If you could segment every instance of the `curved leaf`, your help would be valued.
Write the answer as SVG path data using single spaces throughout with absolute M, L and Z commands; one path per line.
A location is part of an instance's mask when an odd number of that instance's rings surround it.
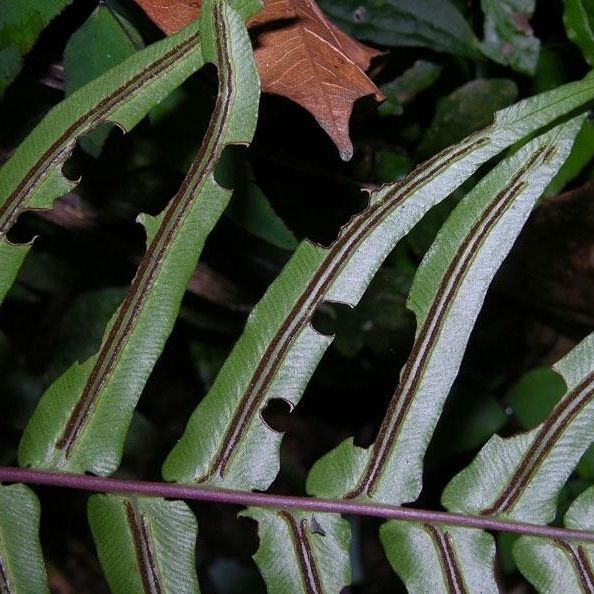
M 22 69 L 23 58 L 31 49 L 46 26 L 63 10 L 72 3 L 72 0 L 45 0 L 41 2 L 33 0 L 4 1 L 0 15 L 0 97 Z
M 528 19 L 533 15 L 535 7 L 535 0 L 481 0 L 481 6 L 485 15 L 484 28 L 484 40 L 481 44 L 481 49 L 486 56 L 501 64 L 508 65 L 515 70 L 526 74 L 533 75 L 537 66 L 540 48 L 540 40 L 534 36 L 532 28 Z
M 404 582 L 410 594 L 422 594 L 430 592 L 434 594 L 485 594 L 498 592 L 493 569 L 493 564 L 495 553 L 495 544 L 492 536 L 481 531 L 429 524 L 391 521 L 383 524 L 380 529 L 380 538 L 392 567 Z
M 55 200 L 72 189 L 77 182 L 64 178 L 62 168 L 74 149 L 77 139 L 104 122 L 112 122 L 127 131 L 135 126 L 154 105 L 164 98 L 202 65 L 197 25 L 192 24 L 175 36 L 156 43 L 133 56 L 79 90 L 53 108 L 17 149 L 11 158 L 0 170 L 0 303 L 10 288 L 31 245 L 13 245 L 6 236 L 22 212 L 29 209 L 50 209 Z
M 590 543 L 571 542 L 562 540 L 548 540 L 540 538 L 523 536 L 515 542 L 513 553 L 520 570 L 541 594 L 557 594 L 561 592 L 580 592 L 586 594 L 594 592 L 594 545 Z M 568 528 L 594 531 L 594 488 L 589 488 L 576 499 L 565 515 L 565 524 Z
M 563 18 L 567 34 L 570 40 L 578 46 L 587 62 L 591 65 L 594 65 L 594 10 L 592 3 L 582 0 L 563 0 L 564 6 Z
M 339 592 L 350 583 L 350 565 L 349 561 L 350 525 L 338 515 L 325 513 L 316 515 L 303 512 L 250 508 L 239 515 L 257 520 L 259 527 L 260 546 L 254 558 L 266 582 L 268 591 L 275 594 L 333 594 Z
M 266 489 L 275 478 L 279 467 L 278 450 L 283 434 L 271 430 L 260 416 L 269 398 L 284 398 L 292 407 L 298 402 L 323 353 L 332 341 L 332 337 L 321 335 L 311 327 L 310 321 L 317 307 L 325 301 L 339 301 L 355 306 L 382 262 L 396 244 L 420 219 L 427 211 L 467 179 L 485 162 L 518 140 L 582 105 L 594 97 L 594 78 L 587 79 L 521 102 L 497 113 L 494 124 L 424 163 L 403 180 L 372 193 L 368 208 L 353 218 L 330 249 L 303 242 L 251 314 L 244 331 L 209 392 L 190 419 L 184 434 L 165 462 L 162 475 L 168 480 L 202 483 L 240 489 Z
M 359 0 L 321 0 L 320 5 L 345 31 L 359 38 L 390 46 L 419 46 L 472 58 L 479 57 L 478 47 L 479 43 L 471 28 L 453 4 L 448 0 L 387 0 L 380 2 L 366 2 L 363 6 Z
M 101 565 L 113 594 L 197 594 L 199 590 L 195 564 L 196 552 L 197 523 L 189 507 L 181 501 L 165 501 L 161 499 L 113 495 L 92 495 L 88 503 L 88 518 Z
M 40 506 L 36 496 L 27 486 L 17 484 L 9 486 L 0 486 L 0 593 L 5 594 L 28 594 L 33 592 L 41 594 L 49 594 L 46 572 L 39 539 Z
M 219 93 L 212 118 L 199 152 L 179 190 L 163 213 L 155 218 L 144 214 L 141 218 L 147 232 L 148 246 L 126 298 L 108 325 L 98 353 L 83 363 L 74 365 L 51 385 L 43 396 L 26 429 L 19 448 L 19 462 L 24 465 L 108 474 L 118 467 L 127 429 L 140 394 L 174 324 L 185 289 L 194 270 L 205 240 L 227 205 L 231 192 L 219 186 L 215 180 L 214 170 L 224 148 L 231 144 L 246 144 L 251 140 L 257 117 L 259 86 L 247 32 L 238 14 L 225 3 L 215 1 L 214 10 L 204 12 L 200 22 L 204 59 L 217 65 L 219 74 Z
M 352 439 L 348 439 L 316 463 L 310 473 L 307 483 L 308 491 L 319 496 L 367 499 L 395 505 L 415 500 L 421 491 L 423 457 L 452 384 L 458 372 L 467 343 L 490 283 L 521 230 L 535 203 L 568 155 L 584 117 L 577 117 L 534 139 L 501 163 L 468 194 L 448 218 L 418 270 L 408 300 L 408 305 L 417 317 L 417 332 L 411 353 L 401 372 L 399 382 L 373 445 L 368 450 L 355 446 Z
M 557 495 L 585 451 L 594 439 L 594 334 L 591 334 L 553 367 L 566 381 L 567 392 L 545 421 L 533 430 L 510 438 L 504 439 L 496 435 L 490 439 L 471 464 L 454 478 L 445 489 L 442 499 L 443 504 L 448 510 L 476 514 L 499 515 L 520 520 L 539 523 L 550 522 L 555 516 Z

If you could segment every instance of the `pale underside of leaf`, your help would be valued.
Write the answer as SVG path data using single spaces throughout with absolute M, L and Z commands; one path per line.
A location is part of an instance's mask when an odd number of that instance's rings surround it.
M 594 590 L 594 546 L 590 543 L 571 542 L 559 539 L 551 540 L 541 538 L 524 536 L 515 543 L 513 553 L 520 570 L 541 594 L 556 594 L 560 592 L 578 592 L 582 594 L 592 594 Z M 569 529 L 593 530 L 594 526 L 594 488 L 590 487 L 578 497 L 570 507 L 565 516 L 565 524 Z
M 195 566 L 195 544 L 197 532 L 197 523 L 191 511 L 185 503 L 178 501 L 170 502 L 154 498 L 128 497 L 116 495 L 94 495 L 89 499 L 88 510 L 89 522 L 101 564 L 112 592 L 118 594 L 197 594 L 199 589 Z
M 380 530 L 380 538 L 391 566 L 405 583 L 410 594 L 423 594 L 427 592 L 434 594 L 494 594 L 498 591 L 495 581 L 493 566 L 495 554 L 495 546 L 493 538 L 482 531 L 428 524 L 392 521 L 383 524 Z
M 297 403 L 320 358 L 333 338 L 315 332 L 310 324 L 311 317 L 321 303 L 333 300 L 355 305 L 383 260 L 401 237 L 407 233 L 429 208 L 444 198 L 489 159 L 519 139 L 582 105 L 594 96 L 594 80 L 588 79 L 557 91 L 521 102 L 497 114 L 494 125 L 430 159 L 404 180 L 372 193 L 369 207 L 350 222 L 333 245 L 327 249 L 303 242 L 251 314 L 244 332 L 207 395 L 191 418 L 184 435 L 166 461 L 163 470 L 165 479 L 183 482 L 196 482 L 242 489 L 266 489 L 278 472 L 278 450 L 282 434 L 272 431 L 262 419 L 261 413 L 270 398 L 282 398 L 292 406 Z M 200 429 L 205 426 L 211 427 L 207 434 Z
M 5 594 L 16 594 L 32 592 L 43 594 L 49 593 L 46 572 L 39 540 L 40 507 L 37 497 L 29 488 L 23 485 L 18 484 L 9 486 L 0 485 L 0 593 Z
M 566 158 L 583 119 L 578 117 L 537 138 L 499 165 L 483 179 L 452 213 L 417 272 L 409 298 L 409 306 L 416 314 L 418 331 L 411 353 L 400 374 L 400 380 L 373 445 L 367 450 L 354 445 L 351 438 L 314 465 L 308 480 L 308 490 L 318 496 L 368 499 L 396 505 L 416 499 L 421 489 L 423 457 L 449 391 L 459 369 L 469 336 L 491 281 L 527 219 L 535 202 Z
M 163 213 L 157 217 L 142 216 L 147 233 L 148 246 L 126 298 L 108 325 L 98 353 L 83 363 L 74 365 L 49 388 L 42 398 L 24 434 L 19 451 L 20 464 L 107 474 L 117 469 L 125 436 L 136 402 L 174 324 L 185 289 L 194 270 L 205 239 L 228 203 L 230 191 L 219 187 L 214 178 L 214 169 L 226 145 L 248 143 L 254 133 L 258 103 L 258 82 L 247 33 L 237 13 L 222 2 L 215 2 L 213 22 L 207 13 L 201 21 L 202 45 L 205 59 L 216 64 L 219 72 L 219 92 L 213 115 L 200 150 L 178 192 Z
M 384 96 L 364 72 L 369 64 L 369 57 L 380 53 L 371 49 L 365 50 L 328 22 L 317 6 L 310 0 L 277 0 L 266 4 L 266 22 L 291 18 L 291 22 L 281 27 L 275 27 L 261 33 L 258 37 L 255 56 L 261 76 L 263 90 L 289 98 L 308 110 L 336 144 L 343 159 L 348 160 L 352 156 L 353 148 L 349 133 L 349 120 L 355 100 L 372 94 L 379 102 Z
M 339 592 L 350 583 L 350 565 L 349 558 L 350 528 L 348 522 L 338 515 L 325 513 L 319 514 L 280 510 L 266 510 L 258 508 L 250 508 L 239 515 L 257 520 L 259 527 L 260 546 L 254 558 L 266 582 L 268 591 L 277 594 L 330 594 Z
M 11 286 L 31 245 L 12 245 L 6 236 L 22 212 L 29 209 L 50 209 L 55 199 L 73 189 L 77 182 L 66 179 L 61 170 L 79 138 L 104 122 L 114 123 L 124 130 L 130 130 L 157 103 L 202 65 L 197 26 L 190 26 L 176 36 L 153 45 L 132 57 L 81 89 L 53 109 L 18 148 L 12 157 L 0 170 L 0 257 L 2 264 L 0 271 L 0 302 Z
M 557 495 L 584 452 L 594 439 L 594 370 L 592 364 L 594 357 L 594 334 L 591 334 L 553 367 L 564 379 L 568 387 L 567 392 L 545 421 L 534 430 L 504 440 L 496 435 L 487 443 L 471 464 L 451 481 L 444 492 L 442 502 L 450 510 L 458 510 L 468 513 L 503 516 L 520 520 L 543 523 L 551 521 L 555 516 Z

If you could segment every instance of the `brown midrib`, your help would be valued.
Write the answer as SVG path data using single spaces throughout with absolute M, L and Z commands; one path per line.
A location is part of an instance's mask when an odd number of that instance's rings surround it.
M 395 208 L 422 185 L 438 174 L 455 160 L 490 141 L 489 137 L 481 137 L 454 152 L 446 162 L 445 158 L 451 148 L 436 155 L 418 168 L 419 172 L 431 166 L 440 159 L 444 161 L 419 179 L 412 178 L 408 183 L 399 184 L 385 200 L 370 207 L 371 213 L 365 211 L 356 217 L 349 226 L 355 229 L 350 236 L 348 230 L 339 237 L 330 249 L 323 262 L 333 262 L 324 276 L 325 267 L 323 263 L 309 283 L 263 354 L 242 397 L 237 404 L 234 414 L 209 470 L 195 481 L 204 482 L 217 472 L 222 476 L 240 440 L 245 428 L 251 421 L 272 380 L 286 353 L 292 345 L 294 337 L 298 335 L 309 321 L 313 312 L 349 256 L 368 233 L 372 229 L 382 220 L 386 213 Z
M 163 590 L 154 550 L 148 526 L 144 514 L 138 515 L 131 501 L 125 499 L 124 503 L 127 519 L 131 532 L 135 554 L 144 592 L 147 594 L 163 594 Z
M 88 125 L 98 124 L 122 99 L 134 93 L 148 82 L 161 75 L 180 58 L 191 51 L 197 43 L 199 34 L 195 34 L 160 58 L 117 89 L 110 96 L 105 98 L 92 109 L 68 127 L 66 131 L 50 146 L 0 207 L 0 235 L 7 233 L 18 216 L 26 206 L 28 196 L 42 178 L 45 171 L 53 165 L 63 154 L 69 150 L 71 145 Z
M 474 224 L 448 267 L 436 294 L 441 297 L 432 303 L 418 338 L 403 369 L 401 378 L 395 393 L 392 398 L 373 447 L 372 454 L 359 485 L 344 497 L 355 498 L 366 492 L 371 495 L 413 400 L 431 352 L 435 338 L 441 329 L 445 315 L 455 297 L 459 284 L 466 274 L 468 264 L 474 258 L 476 245 L 480 245 L 487 235 L 516 197 L 523 190 L 526 182 L 519 181 L 546 150 L 542 146 L 514 175 L 507 186 L 498 195 L 493 203 Z M 480 227 L 485 227 L 479 235 Z M 459 261 L 464 257 L 464 262 Z
M 584 594 L 594 594 L 594 574 L 585 551 L 582 545 L 575 546 L 562 540 L 557 540 L 553 542 L 566 553 L 574 567 L 576 573 L 580 582 L 580 586 Z
M 507 482 L 504 489 L 492 505 L 481 511 L 481 515 L 489 515 L 509 512 L 526 488 L 529 482 L 567 426 L 590 401 L 594 395 L 594 373 L 590 374 L 559 403 L 537 433 L 529 448 L 515 472 Z
M 457 560 L 451 542 L 449 533 L 443 531 L 430 524 L 424 524 L 423 527 L 429 534 L 437 551 L 444 576 L 446 579 L 449 594 L 467 594 L 467 589 Z
M 304 586 L 307 594 L 323 594 L 323 588 L 316 564 L 307 532 L 307 520 L 303 519 L 298 523 L 290 513 L 282 510 L 278 515 L 285 520 L 289 528 L 294 548 L 297 553 L 298 559 Z
M 82 393 L 69 418 L 62 435 L 56 443 L 56 447 L 64 450 L 64 456 L 68 458 L 97 399 L 100 392 L 112 371 L 124 344 L 131 332 L 151 288 L 156 275 L 171 244 L 172 239 L 179 230 L 193 202 L 196 192 L 211 172 L 222 151 L 220 142 L 232 99 L 232 87 L 230 65 L 224 61 L 226 57 L 221 45 L 227 43 L 227 39 L 222 35 L 216 36 L 219 64 L 225 63 L 225 89 L 218 94 L 213 117 L 210 122 L 200 150 L 182 185 L 167 210 L 166 214 L 141 263 L 128 293 L 105 342 L 102 346 Z M 215 3 L 215 10 L 221 9 Z

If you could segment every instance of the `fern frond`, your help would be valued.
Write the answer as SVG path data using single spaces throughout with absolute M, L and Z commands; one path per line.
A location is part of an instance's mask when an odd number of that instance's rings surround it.
M 64 178 L 62 167 L 70 156 L 78 139 L 104 122 L 110 122 L 127 131 L 134 127 L 150 109 L 203 65 L 197 26 L 193 23 L 176 35 L 152 45 L 134 55 L 79 90 L 53 108 L 17 149 L 11 158 L 0 170 L 0 303 L 13 283 L 31 244 L 14 245 L 6 237 L 21 213 L 26 210 L 50 209 L 55 200 L 70 191 L 78 182 Z
M 88 518 L 100 561 L 113 594 L 197 594 L 199 590 L 195 564 L 195 548 L 197 533 L 197 523 L 193 514 L 187 505 L 180 501 L 165 501 L 161 499 L 113 495 L 92 495 L 88 503 Z
M 239 514 L 257 520 L 259 527 L 260 546 L 254 558 L 270 592 L 277 594 L 330 594 L 339 592 L 350 583 L 350 573 L 349 548 L 351 531 L 348 522 L 336 514 L 320 514 L 280 510 L 267 510 L 259 508 L 249 508 Z
M 493 561 L 495 553 L 495 544 L 492 536 L 482 531 L 438 525 L 391 521 L 382 525 L 380 529 L 380 538 L 391 566 L 404 582 L 410 594 L 424 594 L 430 592 L 434 594 L 494 594 L 498 592 L 493 569 Z
M 466 196 L 446 221 L 416 274 L 408 301 L 417 318 L 416 339 L 374 444 L 368 450 L 355 446 L 352 439 L 348 439 L 316 463 L 309 474 L 307 488 L 314 495 L 334 498 L 367 499 L 396 505 L 415 500 L 421 491 L 423 457 L 461 363 L 466 345 L 490 283 L 521 230 L 536 201 L 566 159 L 584 118 L 578 117 L 556 127 L 526 144 L 512 156 L 505 159 Z
M 42 397 L 24 433 L 19 450 L 20 465 L 108 474 L 118 467 L 127 430 L 138 398 L 174 324 L 185 289 L 195 268 L 205 240 L 227 205 L 231 192 L 219 186 L 214 177 L 214 171 L 225 146 L 250 143 L 256 125 L 259 91 L 259 81 L 252 56 L 251 45 L 242 20 L 236 12 L 220 2 L 214 4 L 215 17 L 199 19 L 203 59 L 218 66 L 219 92 L 214 112 L 200 150 L 178 192 L 160 216 L 141 215 L 141 220 L 146 229 L 148 247 L 125 299 L 108 325 L 98 353 L 83 363 L 75 364 L 53 383 Z
M 39 539 L 40 506 L 36 495 L 26 486 L 17 484 L 9 486 L 0 485 L 0 593 L 5 594 L 28 594 L 32 593 L 49 594 L 46 572 Z
M 162 475 L 168 480 L 199 483 L 241 489 L 265 489 L 272 483 L 279 470 L 278 452 L 282 434 L 271 430 L 260 415 L 270 398 L 283 398 L 292 408 L 298 402 L 321 357 L 332 341 L 332 337 L 320 335 L 310 324 L 313 314 L 324 301 L 336 301 L 355 306 L 382 262 L 396 244 L 431 207 L 443 199 L 468 178 L 483 164 L 509 146 L 579 107 L 594 97 L 594 77 L 581 81 L 518 103 L 498 113 L 493 125 L 444 151 L 420 166 L 402 181 L 385 187 L 371 194 L 369 207 L 353 218 L 330 248 L 324 248 L 305 241 L 298 248 L 289 262 L 251 313 L 243 333 L 223 367 L 210 391 L 193 414 L 182 437 L 165 462 Z M 205 426 L 209 427 L 208 433 L 200 430 Z
M 557 594 L 561 592 L 573 592 L 587 594 L 594 592 L 594 545 L 590 543 L 571 542 L 560 539 L 550 540 L 534 537 L 523 536 L 516 541 L 513 550 L 514 557 L 520 570 L 541 594 Z M 594 488 L 592 487 L 581 494 L 570 507 L 565 516 L 564 521 L 566 528 L 594 531 Z
M 553 367 L 566 382 L 567 391 L 544 422 L 533 430 L 505 439 L 496 435 L 491 438 L 468 467 L 455 476 L 446 488 L 442 497 L 442 503 L 449 510 L 473 514 L 494 515 L 537 523 L 548 523 L 555 518 L 558 493 L 594 438 L 594 334 L 590 334 Z

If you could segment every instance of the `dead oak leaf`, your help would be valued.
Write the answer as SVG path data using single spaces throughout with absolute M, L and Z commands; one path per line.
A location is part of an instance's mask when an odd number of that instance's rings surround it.
M 167 35 L 172 35 L 197 18 L 199 14 L 201 4 L 201 0 L 135 0 L 137 4 L 141 7 L 150 19 Z
M 329 21 L 313 0 L 264 0 L 264 8 L 250 20 L 249 25 L 257 34 L 255 56 L 263 91 L 283 96 L 297 103 L 311 113 L 319 124 L 333 140 L 344 160 L 351 159 L 353 148 L 349 135 L 349 121 L 355 101 L 363 97 L 372 95 L 380 102 L 384 96 L 365 73 L 372 59 L 382 53 L 352 39 Z M 199 0 L 135 0 L 166 34 L 173 34 L 198 15 Z

